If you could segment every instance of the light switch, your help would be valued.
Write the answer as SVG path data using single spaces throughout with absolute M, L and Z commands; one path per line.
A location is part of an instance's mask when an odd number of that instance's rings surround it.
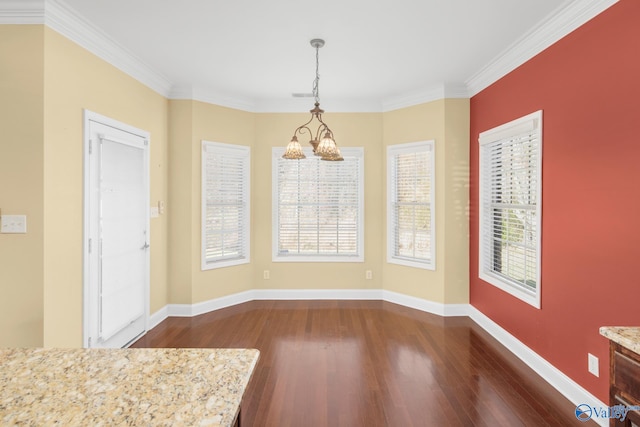
M 151 218 L 155 218 L 159 217 L 159 208 L 155 206 L 151 206 L 150 209 L 150 216 Z
M 26 233 L 26 215 L 2 215 L 1 219 L 0 230 L 1 233 Z

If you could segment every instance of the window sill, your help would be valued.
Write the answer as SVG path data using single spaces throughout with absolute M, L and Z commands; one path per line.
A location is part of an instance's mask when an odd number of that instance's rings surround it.
M 211 261 L 207 262 L 203 261 L 201 265 L 201 270 L 204 271 L 233 266 L 247 264 L 250 262 L 250 258 L 242 258 L 240 259 L 231 259 L 227 260 Z
M 484 272 L 479 274 L 479 278 L 484 281 L 519 299 L 524 302 L 538 309 L 541 308 L 540 300 L 539 283 L 537 292 L 528 291 L 494 274 Z
M 395 264 L 415 268 L 435 271 L 436 269 L 435 260 L 425 261 L 427 262 L 416 261 L 408 259 L 396 257 L 388 257 L 386 261 L 390 264 Z
M 325 256 L 317 255 L 313 256 L 307 255 L 275 255 L 271 258 L 273 262 L 290 262 L 294 263 L 297 262 L 320 263 L 324 262 L 331 263 L 359 263 L 364 262 L 364 257 L 360 255 L 348 256 Z

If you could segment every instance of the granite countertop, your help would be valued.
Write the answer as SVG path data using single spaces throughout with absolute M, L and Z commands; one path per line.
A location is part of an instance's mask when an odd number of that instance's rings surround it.
M 241 400 L 259 357 L 259 351 L 252 349 L 0 349 L 0 425 L 21 425 L 102 426 L 125 425 L 166 426 L 232 426 L 239 411 Z
M 610 327 L 601 327 L 599 331 L 601 335 L 634 352 L 640 354 L 640 327 Z

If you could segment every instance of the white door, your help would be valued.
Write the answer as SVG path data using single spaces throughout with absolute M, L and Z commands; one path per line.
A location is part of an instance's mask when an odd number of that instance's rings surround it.
M 85 328 L 85 347 L 103 347 L 120 348 L 126 346 L 145 332 L 148 318 L 149 246 L 149 190 L 148 167 L 149 146 L 147 133 L 90 112 L 85 112 L 85 247 Z

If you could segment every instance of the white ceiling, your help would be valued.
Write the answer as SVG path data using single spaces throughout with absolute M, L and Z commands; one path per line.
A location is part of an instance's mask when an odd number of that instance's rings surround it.
M 469 96 L 491 83 L 488 78 L 496 79 L 520 63 L 547 46 L 534 46 L 531 41 L 548 45 L 574 28 L 576 18 L 582 22 L 614 0 L 327 0 L 320 2 L 304 0 L 71 0 L 43 0 L 73 13 L 75 19 L 121 47 L 137 60 L 169 82 L 172 96 L 217 101 L 221 104 L 257 111 L 297 109 L 299 102 L 310 108 L 311 99 L 291 99 L 294 92 L 310 93 L 315 75 L 315 51 L 308 42 L 313 38 L 324 38 L 327 44 L 320 51 L 320 93 L 323 107 L 328 110 L 378 111 L 430 97 Z M 515 55 L 528 41 L 530 46 Z

